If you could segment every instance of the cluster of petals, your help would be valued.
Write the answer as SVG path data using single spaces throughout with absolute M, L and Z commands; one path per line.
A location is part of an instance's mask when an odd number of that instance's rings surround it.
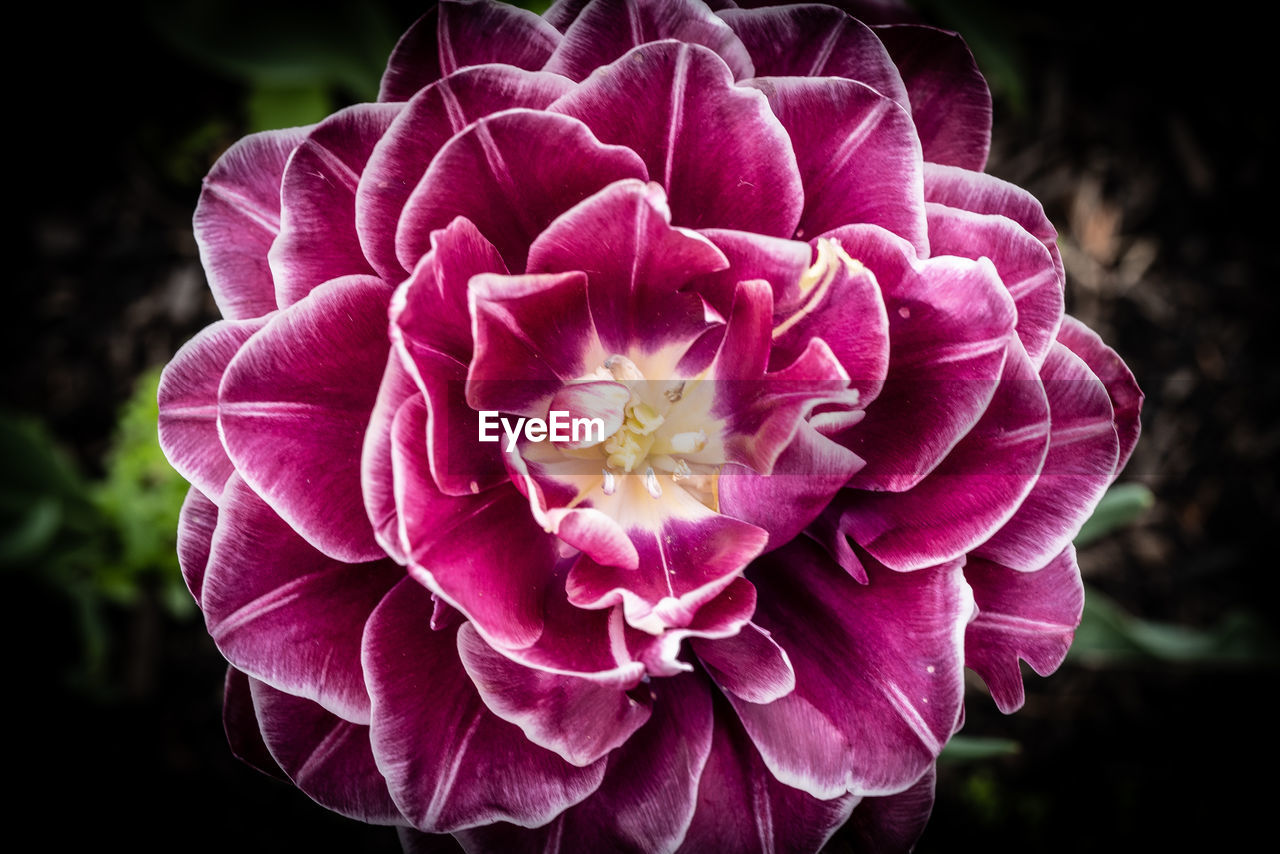
M 403 35 L 389 61 L 378 102 L 346 108 L 314 126 L 255 134 L 232 146 L 208 174 L 194 220 L 202 260 L 222 316 L 176 354 L 160 385 L 160 444 L 192 486 L 178 532 L 181 568 L 229 667 L 224 718 L 234 752 L 345 816 L 398 827 L 409 849 L 450 833 L 466 851 L 814 852 L 846 822 L 853 842 L 870 850 L 909 849 L 931 810 L 934 760 L 962 720 L 965 666 L 979 673 L 1002 711 L 1022 705 L 1021 658 L 1043 675 L 1060 665 L 1079 619 L 1083 596 L 1071 541 L 1137 442 L 1140 393 L 1122 360 L 1063 310 L 1063 271 L 1052 226 L 1027 192 L 984 173 L 992 112 L 987 87 L 958 36 L 916 24 L 865 24 L 832 5 L 749 7 L 685 0 L 560 0 L 543 16 L 487 0 L 443 0 Z M 601 435 L 478 442 L 486 411 L 514 421 L 562 412 L 605 425 Z

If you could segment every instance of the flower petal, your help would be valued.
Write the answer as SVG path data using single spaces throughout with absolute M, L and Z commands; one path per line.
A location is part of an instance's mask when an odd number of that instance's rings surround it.
M 377 544 L 398 562 L 404 564 L 407 560 L 399 536 L 399 511 L 395 504 L 392 458 L 392 434 L 395 415 L 409 399 L 421 393 L 402 363 L 399 354 L 393 351 L 388 355 L 388 360 L 365 436 L 361 457 L 361 493 Z
M 584 124 L 566 116 L 514 108 L 479 120 L 455 136 L 439 150 L 403 208 L 396 235 L 396 255 L 401 265 L 409 271 L 429 249 L 430 232 L 448 225 L 456 216 L 465 216 L 496 246 L 511 271 L 523 270 L 529 244 L 556 216 L 613 181 L 628 178 L 648 179 L 644 165 L 628 147 L 600 144 Z
M 691 642 L 692 647 L 716 684 L 723 690 L 749 702 L 761 704 L 772 702 L 792 692 L 795 687 L 795 674 L 785 650 L 772 640 L 769 633 L 752 623 L 747 623 L 739 633 L 728 638 L 714 639 L 694 638 Z
M 160 446 L 171 465 L 185 478 L 216 503 L 220 501 L 225 484 L 235 469 L 224 448 L 217 428 L 219 387 L 228 365 L 248 340 L 266 324 L 265 317 L 243 321 L 218 321 L 205 328 L 182 347 L 165 368 L 158 389 L 158 433 Z
M 223 719 L 224 729 L 232 755 L 264 774 L 282 780 L 289 779 L 271 755 L 263 739 L 253 704 L 249 677 L 229 665 L 224 682 Z
M 531 743 L 517 727 L 494 716 L 480 700 L 458 658 L 454 629 L 433 631 L 427 620 L 433 608 L 430 593 L 413 579 L 403 580 L 374 611 L 365 635 L 363 661 L 373 702 L 372 744 L 378 767 L 387 779 L 394 800 L 414 826 L 425 832 L 446 832 L 505 820 L 524 827 L 541 826 L 594 791 L 604 777 L 604 760 L 582 769 L 569 764 L 552 752 Z M 431 697 L 448 698 L 448 702 L 431 702 Z
M 192 487 L 188 491 L 180 512 L 177 535 L 177 556 L 183 580 L 196 602 L 197 606 L 201 605 L 204 577 L 207 567 L 212 539 L 217 522 L 218 508 L 196 488 Z
M 649 42 L 672 39 L 705 47 L 717 53 L 739 79 L 752 76 L 754 72 L 749 54 L 732 30 L 703 4 L 690 0 L 667 0 L 657 3 L 640 0 L 595 0 L 582 8 L 565 31 L 565 37 L 545 66 L 545 70 L 566 76 L 575 81 L 582 81 L 595 70 L 606 66 L 632 49 Z
M 729 68 L 712 52 L 695 44 L 666 41 L 641 46 L 589 78 L 549 109 L 582 119 L 603 142 L 627 145 L 642 158 L 651 177 L 665 188 L 671 207 L 671 221 L 679 226 L 731 228 L 790 238 L 800 217 L 803 193 L 790 141 L 762 94 L 734 84 Z
M 281 178 L 290 154 L 305 138 L 309 127 L 250 134 L 227 150 L 206 176 L 192 224 L 202 264 L 221 314 L 228 319 L 245 319 L 263 316 L 277 307 L 274 286 L 268 264 L 268 252 L 280 229 L 280 196 Z
M 366 619 L 382 597 L 405 573 L 389 560 L 366 564 L 341 563 L 325 556 L 306 543 L 236 476 L 231 480 L 212 542 L 202 593 L 202 605 L 209 631 L 222 654 L 240 670 L 276 688 L 314 701 L 345 720 L 368 723 L 369 703 L 358 656 Z
M 936 767 L 931 766 L 916 784 L 898 794 L 863 799 L 854 811 L 848 826 L 853 851 L 857 854 L 909 854 L 922 834 L 932 811 L 936 782 Z
M 280 231 L 267 254 L 279 304 L 282 308 L 297 302 L 319 284 L 342 275 L 375 273 L 361 250 L 355 227 L 355 191 L 373 148 L 401 110 L 402 104 L 357 104 L 322 121 L 294 151 L 286 165 L 280 188 L 281 204 Z
M 1026 660 L 1039 675 L 1048 676 L 1064 661 L 1081 617 L 1084 600 L 1084 591 L 1073 545 L 1069 545 L 1042 568 L 1032 572 L 1022 572 L 978 558 L 970 557 L 965 567 L 965 577 L 973 590 L 978 613 L 966 630 L 964 663 L 982 677 L 999 709 L 1008 715 L 1020 708 L 1026 698 L 1018 659 Z
M 335 559 L 356 562 L 384 556 L 375 541 L 360 491 L 360 453 L 388 353 L 386 313 L 391 291 L 378 278 L 352 276 L 330 281 L 278 315 L 237 354 L 228 367 L 220 389 L 218 422 L 228 453 L 240 474 L 269 505 L 310 543 Z
M 1057 339 L 1084 361 L 1089 368 L 1105 385 L 1114 410 L 1115 425 L 1119 440 L 1119 452 L 1113 476 L 1118 475 L 1128 460 L 1138 440 L 1141 429 L 1140 414 L 1144 397 L 1131 371 L 1117 353 L 1103 343 L 1098 335 L 1076 319 L 1068 316 L 1064 320 Z
M 916 573 L 896 573 L 865 557 L 870 584 L 859 585 L 814 543 L 799 540 L 757 561 L 748 574 L 760 591 L 756 620 L 790 656 L 796 677 L 796 690 L 771 704 L 759 705 L 728 696 L 765 763 L 780 782 L 800 788 L 815 797 L 831 798 L 848 793 L 873 796 L 899 792 L 913 784 L 931 765 L 959 722 L 963 699 L 962 653 L 964 629 L 974 605 L 958 561 Z
M 730 264 L 727 268 L 701 276 L 687 288 L 701 294 L 713 308 L 725 316 L 730 312 L 738 284 L 750 280 L 762 280 L 770 283 L 774 296 L 775 322 L 780 322 L 779 312 L 789 314 L 799 307 L 798 283 L 810 265 L 813 253 L 812 247 L 805 242 L 771 237 L 738 230 L 711 228 L 699 231 L 723 253 Z

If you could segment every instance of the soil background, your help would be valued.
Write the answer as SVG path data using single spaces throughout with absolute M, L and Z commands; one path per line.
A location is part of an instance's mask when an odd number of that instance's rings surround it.
M 1137 525 L 1080 553 L 1087 581 L 1142 618 L 1210 630 L 1242 611 L 1274 629 L 1278 611 L 1274 540 L 1280 527 L 1275 458 L 1280 445 L 1275 220 L 1276 105 L 1271 38 L 1259 21 L 1198 6 L 1195 17 L 1158 7 L 1087 1 L 1036 8 L 971 2 L 935 13 L 953 26 L 957 8 L 1011 71 L 998 89 L 991 171 L 1033 191 L 1058 227 L 1068 275 L 1068 306 L 1126 358 L 1147 394 L 1142 441 L 1123 478 L 1149 485 L 1157 503 Z M 187 338 L 216 318 L 189 229 L 201 177 L 222 149 L 243 134 L 244 83 L 186 55 L 158 36 L 143 9 L 124 3 L 75 13 L 47 3 L 24 29 L 10 33 L 32 53 L 10 52 L 8 197 L 16 216 L 0 350 L 0 407 L 41 419 L 86 472 L 99 473 L 118 410 L 141 371 L 164 363 Z M 34 835 L 39 851 L 110 842 L 127 850 L 398 851 L 394 832 L 348 822 L 232 759 L 222 736 L 219 708 L 223 666 L 199 619 L 176 620 L 150 599 L 110 613 L 112 692 L 95 695 L 69 685 L 79 654 L 75 616 L 65 602 L 28 578 L 9 578 L 0 594 L 0 619 L 9 669 L 4 704 L 15 790 L 4 801 L 11 823 Z M 1016 739 L 1018 754 L 941 767 L 935 813 L 918 851 L 1248 850 L 1271 828 L 1276 769 L 1274 665 L 1137 661 L 1099 665 L 1070 662 L 1049 680 L 1029 675 L 1027 707 L 1007 718 L 974 685 L 964 734 Z M 388 6 L 399 30 L 417 16 L 411 6 Z

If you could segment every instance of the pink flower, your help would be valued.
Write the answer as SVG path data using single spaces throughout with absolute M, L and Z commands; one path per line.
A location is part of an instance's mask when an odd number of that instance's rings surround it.
M 957 37 L 914 24 L 870 28 L 831 6 L 712 10 L 692 0 L 560 1 L 544 18 L 487 1 L 443 2 L 400 39 L 375 104 L 354 105 L 315 126 L 249 136 L 227 152 L 207 177 L 194 227 L 222 319 L 179 351 L 161 383 L 161 445 L 192 486 L 179 533 L 182 569 L 230 668 L 226 716 L 233 749 L 342 814 L 419 833 L 452 833 L 467 850 L 814 851 L 849 818 L 859 843 L 887 851 L 911 846 L 931 808 L 933 761 L 961 721 L 964 665 L 979 671 L 1006 712 L 1022 704 L 1018 657 L 1045 674 L 1062 662 L 1083 602 L 1071 540 L 1136 443 L 1141 395 L 1120 358 L 1062 311 L 1062 269 L 1051 224 L 1026 192 L 982 173 L 989 141 L 990 95 Z

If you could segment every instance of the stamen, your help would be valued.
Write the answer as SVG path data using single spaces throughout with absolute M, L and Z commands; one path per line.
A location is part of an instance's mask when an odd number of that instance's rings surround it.
M 676 434 L 669 439 L 670 452 L 683 454 L 699 452 L 705 448 L 708 438 L 704 430 Z
M 607 358 L 603 364 L 606 369 L 610 372 L 615 380 L 620 382 L 633 381 L 640 381 L 644 379 L 644 375 L 632 360 L 620 354 L 614 354 Z
M 798 290 L 802 296 L 809 295 L 803 306 L 775 328 L 771 337 L 776 340 L 801 320 L 817 308 L 824 298 L 828 289 L 835 279 L 839 271 L 839 265 L 844 267 L 846 273 L 851 276 L 866 272 L 870 275 L 863 264 L 849 256 L 837 240 L 820 237 L 817 242 L 818 258 L 801 276 L 798 282 Z
M 603 481 L 602 490 L 605 495 L 611 495 L 615 494 L 617 487 L 616 477 L 612 471 L 608 468 L 602 469 Z
M 677 403 L 682 399 L 685 387 L 685 381 L 681 381 L 677 385 L 667 389 L 664 392 L 664 397 L 671 403 Z
M 653 467 L 649 466 L 646 470 L 644 478 L 644 484 L 651 497 L 656 499 L 662 496 L 662 490 L 655 471 Z
M 692 476 L 692 471 L 688 463 L 683 459 L 676 459 L 673 472 L 671 476 L 674 482 L 678 482 L 684 479 Z

